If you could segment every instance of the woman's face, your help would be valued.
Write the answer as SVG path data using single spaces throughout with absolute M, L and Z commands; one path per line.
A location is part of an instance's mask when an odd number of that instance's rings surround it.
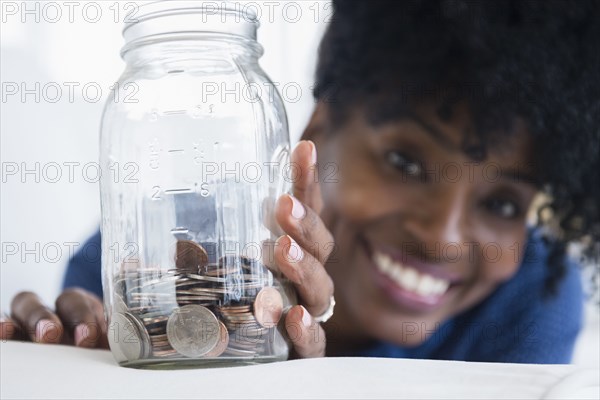
M 336 132 L 325 132 L 324 128 L 309 136 L 317 145 L 322 189 L 325 206 L 322 217 L 336 239 L 336 250 L 325 266 L 335 282 L 336 312 L 327 329 L 346 338 L 354 338 L 359 341 L 374 338 L 408 346 L 420 344 L 445 320 L 478 303 L 517 271 L 526 241 L 526 214 L 537 189 L 528 178 L 531 172 L 531 143 L 522 127 L 504 149 L 488 149 L 487 159 L 477 164 L 463 152 L 462 142 L 471 123 L 465 110 L 456 110 L 454 118 L 448 122 L 442 121 L 433 110 L 422 108 L 415 118 L 408 118 L 372 128 L 358 112 Z M 317 114 L 322 121 L 327 119 L 325 106 Z

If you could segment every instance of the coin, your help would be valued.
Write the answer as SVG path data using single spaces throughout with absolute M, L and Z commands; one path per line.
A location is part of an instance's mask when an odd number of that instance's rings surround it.
M 213 350 L 218 343 L 219 339 L 219 331 L 220 327 L 216 316 L 206 307 L 194 304 L 189 304 L 174 310 L 167 323 L 167 332 L 168 340 L 173 348 L 183 355 L 192 358 L 200 357 Z
M 224 278 L 205 276 L 207 275 L 187 274 L 186 273 L 186 277 L 190 278 L 190 279 L 207 281 L 220 283 L 224 283 L 226 281 Z
M 113 312 L 122 313 L 124 313 L 128 311 L 128 307 L 123 299 L 120 295 L 116 294 L 114 297 L 113 310 Z
M 122 270 L 115 280 L 114 312 L 122 314 L 129 325 L 128 329 L 139 337 L 138 347 L 127 346 L 122 350 L 112 342 L 110 347 L 116 347 L 115 356 L 120 361 L 138 358 L 203 357 L 218 357 L 222 354 L 235 357 L 254 356 L 272 353 L 271 344 L 267 342 L 266 335 L 275 331 L 271 326 L 275 326 L 281 317 L 284 303 L 289 301 L 279 287 L 272 286 L 279 283 L 261 261 L 243 256 L 230 255 L 209 263 L 203 250 L 210 248 L 190 240 L 177 241 L 176 268 L 164 269 L 159 266 L 130 268 Z
M 175 350 L 171 349 L 167 349 L 165 350 L 157 350 L 153 351 L 153 356 L 155 357 L 159 357 L 163 358 L 177 355 L 177 353 Z
M 109 341 L 118 361 L 134 361 L 139 359 L 143 356 L 144 350 L 142 341 L 137 327 L 127 315 L 122 313 L 113 313 L 111 317 L 111 322 L 108 337 Z
M 229 334 L 226 326 L 220 321 L 219 322 L 220 330 L 219 341 L 215 347 L 209 352 L 204 356 L 209 357 L 217 357 L 224 353 L 227 348 L 229 344 Z
M 256 352 L 251 350 L 244 350 L 230 347 L 226 349 L 226 354 L 233 356 L 240 357 L 251 357 L 256 355 Z
M 133 324 L 136 328 L 138 336 L 140 342 L 142 347 L 142 351 L 141 358 L 147 358 L 151 353 L 151 347 L 149 334 L 146 328 L 142 322 L 137 317 L 130 313 L 123 313 Z
M 259 324 L 264 327 L 272 327 L 277 325 L 281 317 L 283 309 L 283 301 L 281 295 L 278 290 L 272 287 L 264 287 L 258 294 L 254 302 L 254 316 Z
M 207 266 L 208 262 L 208 255 L 205 249 L 197 243 L 189 240 L 179 240 L 176 245 L 176 254 L 175 259 L 176 267 L 180 269 L 198 270 L 199 267 Z

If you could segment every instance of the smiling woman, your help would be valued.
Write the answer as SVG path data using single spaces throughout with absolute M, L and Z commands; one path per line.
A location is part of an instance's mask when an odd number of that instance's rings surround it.
M 576 241 L 586 242 L 589 255 L 600 243 L 600 97 L 600 47 L 600 4 L 592 1 L 565 2 L 367 1 L 334 1 L 335 13 L 321 45 L 315 90 L 317 106 L 292 157 L 303 174 L 294 183 L 293 196 L 281 196 L 274 214 L 284 234 L 277 241 L 275 261 L 281 272 L 295 284 L 301 305 L 291 308 L 284 319 L 296 356 L 357 355 L 498 362 L 569 363 L 581 322 L 583 297 L 578 265 L 564 255 L 567 244 Z M 46 311 L 31 293 L 16 297 L 12 314 L 23 326 L 36 328 L 40 322 L 77 325 L 100 319 L 97 296 L 101 296 L 99 259 L 89 262 L 81 252 L 70 263 L 64 287 L 80 287 L 88 291 L 68 291 L 57 302 L 59 316 Z M 529 225 L 528 215 L 540 192 L 551 200 L 542 207 L 551 214 Z M 84 337 L 75 329 L 75 343 L 91 347 L 103 344 L 101 340 Z M 32 337 L 43 342 L 46 338 L 34 331 Z M 99 233 L 88 244 L 100 244 Z M 76 319 L 66 309 L 77 309 Z
M 338 183 L 322 185 L 325 207 L 322 217 L 332 231 L 338 245 L 337 258 L 326 265 L 336 284 L 337 295 L 341 302 L 332 323 L 339 326 L 350 325 L 355 335 L 361 326 L 368 336 L 375 336 L 410 347 L 424 342 L 423 330 L 433 332 L 444 322 L 483 301 L 500 285 L 515 276 L 522 260 L 522 250 L 527 240 L 526 212 L 538 190 L 532 181 L 516 179 L 514 174 L 493 174 L 486 170 L 512 171 L 526 165 L 531 157 L 531 140 L 525 131 L 514 135 L 503 150 L 491 151 L 484 161 L 476 162 L 461 150 L 460 143 L 466 126 L 458 117 L 454 123 L 443 123 L 432 113 L 423 117 L 436 125 L 441 136 L 433 135 L 419 123 L 410 118 L 373 127 L 359 117 L 353 118 L 339 134 L 328 136 L 315 130 L 310 137 L 316 141 L 322 160 L 335 160 L 339 167 Z M 419 325 L 419 332 L 407 335 L 408 322 Z
M 326 266 L 335 283 L 339 306 L 328 330 L 329 350 L 333 355 L 356 351 L 363 354 L 493 361 L 567 362 L 580 324 L 581 292 L 577 270 L 563 257 L 567 241 L 585 237 L 596 246 L 600 235 L 598 208 L 599 100 L 598 46 L 593 37 L 600 32 L 597 3 L 537 2 L 532 3 L 382 2 L 336 2 L 336 15 L 321 45 L 315 95 L 321 102 L 303 138 L 316 142 L 321 166 L 334 161 L 340 170 L 335 184 L 322 183 L 325 207 L 321 215 L 336 239 L 337 251 Z M 550 192 L 552 221 L 535 229 L 527 225 L 527 212 L 539 191 Z M 469 326 L 475 330 L 459 341 Z M 542 347 L 558 346 L 548 353 Z M 561 227 L 551 232 L 552 223 Z M 487 341 L 491 329 L 496 335 Z

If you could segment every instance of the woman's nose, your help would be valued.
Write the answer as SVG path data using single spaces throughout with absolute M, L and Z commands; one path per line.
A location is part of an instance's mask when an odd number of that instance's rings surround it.
M 468 195 L 467 190 L 457 188 L 443 194 L 439 194 L 423 205 L 421 212 L 415 214 L 417 218 L 413 218 L 409 223 L 407 227 L 415 238 L 428 246 L 432 248 L 443 248 L 447 246 L 460 247 L 458 248 L 468 247 L 471 235 L 469 230 L 471 230 L 468 215 Z

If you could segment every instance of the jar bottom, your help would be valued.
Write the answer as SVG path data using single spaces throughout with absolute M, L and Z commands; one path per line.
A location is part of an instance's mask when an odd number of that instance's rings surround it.
M 287 356 L 261 356 L 257 357 L 226 357 L 194 359 L 186 358 L 154 359 L 143 359 L 132 361 L 124 361 L 119 363 L 120 366 L 129 368 L 140 369 L 165 370 L 217 368 L 254 365 L 283 361 L 287 360 Z

